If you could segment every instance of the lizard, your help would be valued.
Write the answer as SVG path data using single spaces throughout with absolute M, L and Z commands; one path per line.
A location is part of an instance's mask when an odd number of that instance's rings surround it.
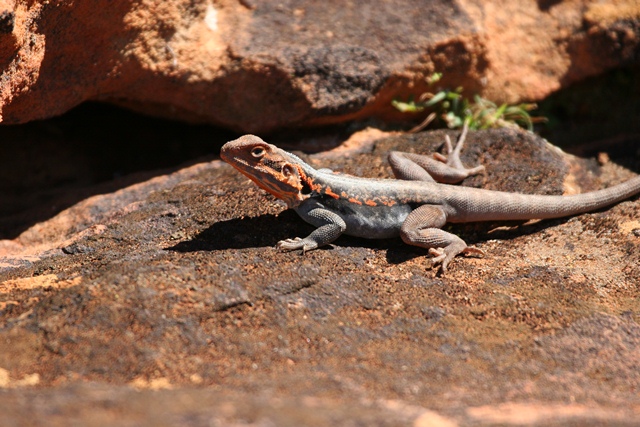
M 283 201 L 308 223 L 317 228 L 305 238 L 296 237 L 279 241 L 276 247 L 283 251 L 302 250 L 303 253 L 331 243 L 343 234 L 373 239 L 399 237 L 407 244 L 426 248 L 432 257 L 432 267 L 439 266 L 444 275 L 449 264 L 457 255 L 470 253 L 483 254 L 482 250 L 466 244 L 460 237 L 441 229 L 445 224 L 487 221 L 546 219 L 571 216 L 604 208 L 640 193 L 640 176 L 606 189 L 574 195 L 537 195 L 513 193 L 453 185 L 467 177 L 484 172 L 484 166 L 465 168 L 460 159 L 460 153 L 468 130 L 465 125 L 454 149 L 449 138 L 445 137 L 446 156 L 438 153 L 432 157 L 394 151 L 389 154 L 389 161 L 396 179 L 366 178 L 332 172 L 328 169 L 315 169 L 297 156 L 265 142 L 255 135 L 245 135 L 224 145 L 221 150 L 221 158 L 262 188 Z

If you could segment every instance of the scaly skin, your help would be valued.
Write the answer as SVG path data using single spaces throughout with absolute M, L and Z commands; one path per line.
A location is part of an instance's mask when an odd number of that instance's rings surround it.
M 405 243 L 427 248 L 434 257 L 433 264 L 440 264 L 443 272 L 457 254 L 482 251 L 469 246 L 459 237 L 440 229 L 448 222 L 456 223 L 481 221 L 542 219 L 564 217 L 595 210 L 611 205 L 640 193 L 640 176 L 611 188 L 583 194 L 567 196 L 528 195 L 448 185 L 485 170 L 482 166 L 465 169 L 458 157 L 466 134 L 465 128 L 455 149 L 451 150 L 451 143 L 447 140 L 449 158 L 438 155 L 435 160 L 425 156 L 395 152 L 390 154 L 389 159 L 397 179 L 371 179 L 333 173 L 325 170 L 316 170 L 296 156 L 267 143 L 254 135 L 247 135 L 223 145 L 221 153 L 222 158 L 265 190 L 283 200 L 307 222 L 317 227 L 308 237 L 283 240 L 277 244 L 278 249 L 287 251 L 300 249 L 304 252 L 330 243 L 343 234 L 369 238 L 386 238 L 400 236 Z

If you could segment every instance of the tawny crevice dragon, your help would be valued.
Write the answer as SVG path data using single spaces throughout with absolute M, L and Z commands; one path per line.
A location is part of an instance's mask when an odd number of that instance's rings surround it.
M 464 168 L 459 157 L 466 134 L 465 128 L 453 150 L 450 140 L 446 138 L 448 158 L 438 154 L 431 157 L 393 151 L 389 156 L 389 161 L 397 179 L 370 179 L 335 173 L 325 169 L 316 170 L 296 156 L 265 142 L 257 136 L 247 135 L 225 144 L 221 152 L 222 158 L 265 190 L 283 200 L 307 222 L 317 227 L 308 237 L 282 240 L 278 243 L 277 248 L 287 251 L 300 249 L 304 252 L 329 244 L 343 234 L 373 239 L 400 236 L 405 243 L 429 249 L 434 265 L 440 264 L 443 272 L 454 257 L 462 253 L 483 253 L 478 249 L 468 246 L 460 237 L 440 229 L 446 224 L 483 221 L 545 219 L 569 216 L 599 209 L 611 205 L 640 193 L 640 176 L 610 188 L 583 194 L 566 196 L 519 194 L 451 185 L 471 175 L 481 173 L 485 167 Z

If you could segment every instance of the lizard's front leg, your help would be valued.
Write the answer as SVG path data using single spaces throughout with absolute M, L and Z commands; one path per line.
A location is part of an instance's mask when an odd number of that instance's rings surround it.
M 322 208 L 314 208 L 308 211 L 302 211 L 298 210 L 299 215 L 308 222 L 318 227 L 308 236 L 304 238 L 299 237 L 283 240 L 277 243 L 277 248 L 284 251 L 290 251 L 300 249 L 304 252 L 329 244 L 338 238 L 346 229 L 346 224 L 340 216 L 329 210 Z
M 405 243 L 429 249 L 429 253 L 434 256 L 432 262 L 434 266 L 440 263 L 443 274 L 445 273 L 449 262 L 457 255 L 461 253 L 475 253 L 484 254 L 479 249 L 467 246 L 465 242 L 459 237 L 440 229 L 447 223 L 447 217 L 445 212 L 440 206 L 430 205 L 422 205 L 410 213 L 402 224 L 400 234 L 402 239 Z
M 485 170 L 484 166 L 479 166 L 471 168 L 465 168 L 460 159 L 460 153 L 467 135 L 468 129 L 466 123 L 455 147 L 453 149 L 449 135 L 445 136 L 445 146 L 448 157 L 435 153 L 432 157 L 410 153 L 398 152 L 390 152 L 388 160 L 397 179 L 414 180 L 452 184 L 458 183 L 469 176 L 479 174 Z

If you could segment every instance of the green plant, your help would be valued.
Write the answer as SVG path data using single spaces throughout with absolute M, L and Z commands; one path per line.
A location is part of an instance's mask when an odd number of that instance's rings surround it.
M 423 93 L 416 102 L 411 96 L 407 102 L 395 100 L 391 104 L 401 112 L 407 112 L 416 113 L 428 109 L 434 110 L 422 123 L 411 130 L 415 132 L 424 128 L 438 117 L 450 128 L 461 128 L 466 122 L 470 129 L 480 129 L 521 126 L 529 130 L 533 129 L 533 123 L 545 119 L 537 117 L 532 117 L 528 112 L 536 108 L 536 104 L 524 103 L 513 105 L 503 104 L 499 106 L 486 99 L 476 95 L 472 101 L 462 96 L 463 88 L 459 87 L 454 90 L 444 89 L 434 93 Z M 435 73 L 426 80 L 431 86 L 442 78 L 442 73 Z

